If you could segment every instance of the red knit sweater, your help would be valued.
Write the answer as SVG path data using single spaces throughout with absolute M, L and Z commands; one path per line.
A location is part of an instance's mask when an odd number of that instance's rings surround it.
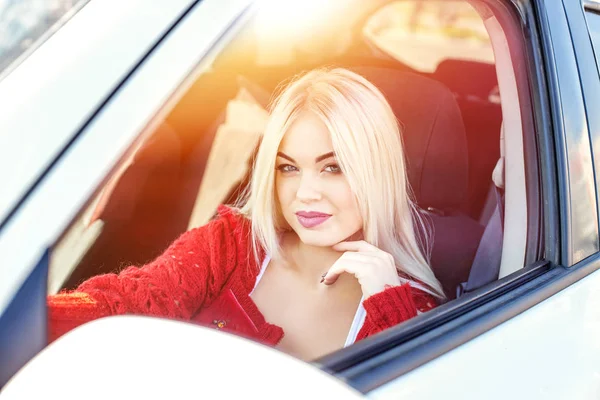
M 165 252 L 152 262 L 141 267 L 132 266 L 118 274 L 107 274 L 94 277 L 81 284 L 75 291 L 59 293 L 48 298 L 49 312 L 49 333 L 51 341 L 79 325 L 104 316 L 124 314 L 150 315 L 189 321 L 236 333 L 269 345 L 276 345 L 284 335 L 282 328 L 267 322 L 249 295 L 254 286 L 259 270 L 250 249 L 250 222 L 224 205 L 218 208 L 219 218 L 202 227 L 191 230 L 181 235 Z M 435 307 L 435 300 L 427 294 L 404 284 L 371 296 L 363 302 L 366 313 L 365 321 L 357 337 L 359 340 L 402 322 L 416 315 L 418 310 L 423 312 Z

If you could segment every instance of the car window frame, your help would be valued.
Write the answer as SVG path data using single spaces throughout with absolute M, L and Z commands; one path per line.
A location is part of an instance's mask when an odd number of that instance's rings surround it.
M 160 39 L 104 102 L 99 105 L 69 144 L 30 191 L 0 232 L 0 265 L 11 265 L 11 270 L 3 270 L 2 280 L 3 290 L 0 294 L 0 315 L 33 267 L 35 261 L 43 251 L 56 242 L 99 191 L 106 179 L 126 155 L 127 151 L 135 142 L 143 127 L 157 117 L 157 109 L 163 106 L 201 61 L 209 65 L 225 39 L 231 34 L 243 11 L 248 7 L 250 0 L 233 0 L 219 10 L 219 0 L 195 0 L 185 11 L 175 23 L 167 28 Z M 179 53 L 186 49 L 196 49 L 190 54 Z M 126 107 L 131 113 L 121 113 Z
M 590 34 L 590 39 L 592 43 L 592 47 L 594 51 L 595 56 L 597 65 L 600 73 L 600 28 L 593 27 L 593 31 L 598 31 L 598 35 L 599 39 L 595 40 L 595 36 L 592 36 L 592 28 L 590 28 L 590 21 L 587 15 L 594 15 L 595 18 L 600 18 L 600 3 L 593 3 L 599 5 L 592 7 L 584 7 L 586 18 L 586 22 L 588 27 L 588 31 Z
M 577 53 L 578 63 L 581 73 L 582 86 L 585 91 L 586 101 L 585 105 L 588 122 L 590 139 L 592 143 L 591 149 L 595 168 L 596 196 L 598 211 L 600 215 L 600 115 L 592 110 L 600 110 L 600 2 L 587 0 L 583 0 L 583 7 L 578 7 L 570 6 L 571 17 L 574 21 L 573 24 L 582 21 L 582 25 L 586 29 L 576 29 L 580 36 L 574 40 L 574 46 Z M 594 14 L 598 21 L 598 36 L 595 42 L 590 32 L 588 14 Z
M 569 3 L 562 3 L 556 10 L 548 8 L 548 16 L 553 29 L 549 29 L 552 48 L 546 52 L 548 58 L 553 58 L 553 77 L 557 82 L 557 88 L 549 94 L 551 102 L 554 106 L 553 123 L 556 134 L 555 141 L 557 156 L 558 185 L 560 216 L 561 255 L 559 263 L 568 267 L 574 265 L 598 251 L 598 214 L 595 194 L 594 167 L 591 152 L 587 117 L 584 106 L 584 89 L 581 85 L 579 67 L 571 34 L 580 32 L 568 18 Z
M 593 44 L 588 30 L 584 7 L 576 2 L 570 1 L 563 2 L 571 34 L 573 48 L 579 76 L 579 84 L 581 88 L 583 100 L 582 109 L 584 113 L 587 131 L 588 148 L 579 150 L 569 150 L 569 152 L 575 151 L 589 153 L 591 157 L 593 170 L 591 175 L 587 174 L 586 178 L 594 188 L 594 198 L 597 221 L 595 225 L 600 226 L 600 210 L 598 202 L 600 195 L 600 114 L 591 111 L 600 109 L 600 83 Z M 582 195 L 578 193 L 571 193 L 571 203 L 580 202 Z M 586 256 L 591 255 L 600 251 L 600 238 L 597 233 L 596 238 L 596 251 Z M 573 264 L 582 260 L 573 259 Z

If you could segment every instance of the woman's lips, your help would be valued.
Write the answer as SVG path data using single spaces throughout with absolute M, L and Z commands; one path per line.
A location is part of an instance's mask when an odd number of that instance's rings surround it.
M 321 224 L 331 217 L 332 215 L 323 213 L 310 211 L 301 211 L 296 213 L 297 218 L 300 224 L 305 228 L 312 228 L 317 226 Z

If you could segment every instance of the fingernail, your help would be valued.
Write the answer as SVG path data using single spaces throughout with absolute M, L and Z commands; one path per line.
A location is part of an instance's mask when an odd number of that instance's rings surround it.
M 324 273 L 321 277 L 320 283 L 323 283 L 327 274 L 328 273 Z

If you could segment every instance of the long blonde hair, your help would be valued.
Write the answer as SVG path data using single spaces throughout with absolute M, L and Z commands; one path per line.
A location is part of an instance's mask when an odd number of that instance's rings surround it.
M 263 249 L 274 258 L 282 255 L 278 237 L 285 223 L 277 201 L 275 189 L 275 172 L 276 156 L 281 140 L 292 124 L 302 112 L 309 111 L 322 120 L 329 130 L 336 158 L 355 196 L 363 221 L 363 234 L 366 241 L 392 255 L 400 275 L 403 279 L 416 280 L 425 285 L 428 292 L 440 298 L 445 298 L 442 287 L 433 273 L 421 248 L 427 241 L 427 233 L 422 219 L 411 197 L 399 124 L 390 106 L 381 92 L 365 78 L 345 68 L 313 70 L 290 82 L 275 100 L 254 165 L 250 187 L 241 211 L 251 219 L 254 254 L 258 255 L 258 249 Z M 421 247 L 415 231 L 415 225 L 423 232 Z

